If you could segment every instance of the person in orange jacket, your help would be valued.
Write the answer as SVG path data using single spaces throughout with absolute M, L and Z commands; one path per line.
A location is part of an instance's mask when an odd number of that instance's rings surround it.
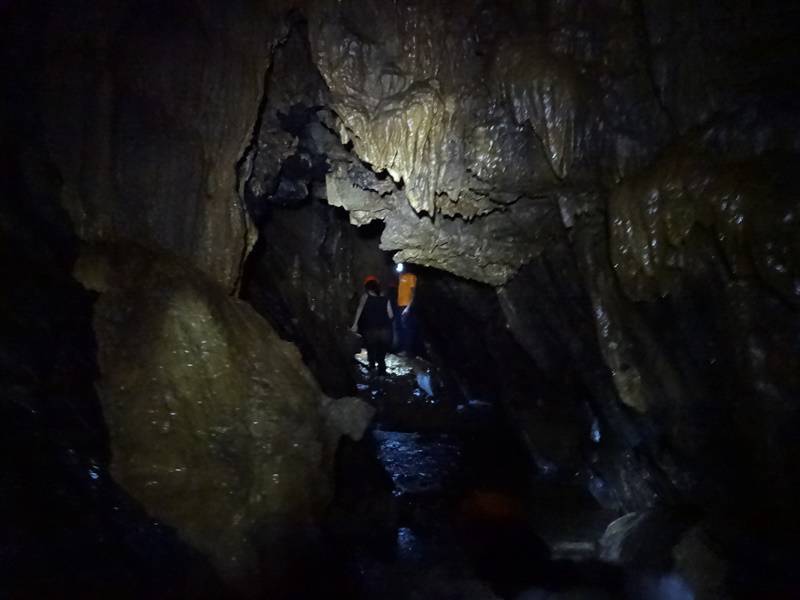
M 399 343 L 399 352 L 414 355 L 416 337 L 416 317 L 413 306 L 416 294 L 417 280 L 417 276 L 413 273 L 404 270 L 399 277 L 397 296 L 397 303 L 400 314 L 398 331 Z

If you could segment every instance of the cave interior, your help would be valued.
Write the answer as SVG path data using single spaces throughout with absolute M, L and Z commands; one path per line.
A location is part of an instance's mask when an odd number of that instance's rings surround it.
M 0 265 L 5 281 L 0 298 L 2 560 L 0 596 L 11 598 L 373 598 L 698 600 L 800 598 L 796 543 L 800 528 L 800 112 L 798 92 L 800 5 L 772 0 L 438 0 L 131 0 L 40 2 L 0 1 Z M 362 336 L 350 330 L 367 276 L 375 276 L 395 313 L 384 375 L 371 370 Z M 400 268 L 417 282 L 408 312 L 396 305 Z

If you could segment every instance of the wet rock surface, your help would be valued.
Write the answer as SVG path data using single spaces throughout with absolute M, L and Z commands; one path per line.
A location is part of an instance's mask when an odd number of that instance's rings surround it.
M 33 93 L 21 78 L 0 101 L 0 170 L 3 186 L 0 208 L 0 271 L 7 280 L 0 295 L 0 386 L 2 390 L 0 504 L 4 520 L 0 535 L 0 596 L 18 598 L 62 598 L 221 597 L 224 589 L 206 558 L 181 540 L 172 529 L 156 521 L 109 476 L 108 434 L 94 384 L 97 373 L 96 343 L 92 326 L 92 307 L 95 295 L 81 286 L 70 274 L 80 246 L 67 215 L 59 203 L 62 181 L 59 171 L 45 150 L 41 126 L 29 96 Z M 6 63 L 6 44 L 20 38 L 3 35 L 3 58 L 9 74 L 17 74 L 25 62 Z M 4 19 L 2 27 L 19 26 L 19 21 Z M 16 47 L 24 56 L 24 43 Z
M 101 293 L 94 307 L 100 370 L 98 389 L 109 433 L 111 453 L 110 475 L 157 519 L 175 528 L 183 539 L 212 559 L 218 571 L 234 586 L 256 595 L 262 579 L 282 576 L 275 563 L 282 540 L 313 529 L 330 495 L 330 464 L 339 436 L 345 432 L 359 439 L 373 412 L 356 399 L 326 400 L 292 344 L 282 341 L 248 304 L 228 297 L 222 288 L 183 264 L 130 247 L 99 247 L 85 250 L 76 266 L 77 277 L 89 288 Z

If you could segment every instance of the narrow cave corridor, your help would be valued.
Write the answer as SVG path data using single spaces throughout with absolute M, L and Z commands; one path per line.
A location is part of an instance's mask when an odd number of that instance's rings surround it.
M 776 1 L 386 0 L 131 0 L 43 2 L 0 0 L 0 271 L 6 278 L 0 297 L 1 528 L 0 598 L 256 599 L 275 598 L 734 600 L 799 598 L 800 464 L 800 111 L 796 45 L 800 8 Z M 385 351 L 385 374 L 369 363 Z

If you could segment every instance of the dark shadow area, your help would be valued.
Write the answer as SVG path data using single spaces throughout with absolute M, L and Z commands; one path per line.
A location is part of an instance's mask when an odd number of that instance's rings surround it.
M 4 12 L 0 32 L 0 66 L 7 84 L 0 100 L 0 272 L 5 280 L 0 295 L 0 458 L 0 512 L 4 516 L 0 532 L 0 596 L 7 598 L 221 598 L 226 593 L 207 560 L 179 539 L 174 530 L 155 521 L 110 477 L 108 434 L 94 385 L 98 375 L 92 317 L 93 297 L 70 274 L 78 253 L 78 240 L 60 201 L 62 177 L 47 153 L 41 125 L 31 100 L 35 95 L 31 76 L 42 63 L 41 46 L 32 42 L 41 32 L 30 27 L 43 18 L 46 7 L 29 5 L 23 10 Z

